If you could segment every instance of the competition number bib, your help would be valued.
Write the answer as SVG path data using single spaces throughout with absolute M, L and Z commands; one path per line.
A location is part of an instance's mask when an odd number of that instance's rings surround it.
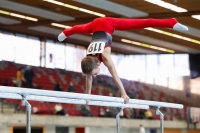
M 90 44 L 87 50 L 87 55 L 92 54 L 96 54 L 103 53 L 105 45 L 105 42 L 104 42 L 98 41 L 100 42 L 94 42 L 90 43 Z

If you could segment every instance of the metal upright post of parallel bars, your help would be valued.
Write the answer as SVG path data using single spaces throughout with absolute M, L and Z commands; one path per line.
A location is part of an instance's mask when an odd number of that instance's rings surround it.
M 159 115 L 160 115 L 160 133 L 164 133 L 164 121 L 163 123 L 164 119 L 164 116 L 162 112 L 160 111 L 160 107 L 156 107 L 156 114 Z
M 26 133 L 31 133 L 31 106 L 27 100 L 26 101 L 26 96 L 22 95 L 22 105 L 25 106 L 26 106 L 26 125 L 27 123 L 26 128 Z
M 117 129 L 117 133 L 120 133 L 120 116 L 123 116 L 123 108 L 120 108 L 120 112 L 116 115 L 116 119 Z

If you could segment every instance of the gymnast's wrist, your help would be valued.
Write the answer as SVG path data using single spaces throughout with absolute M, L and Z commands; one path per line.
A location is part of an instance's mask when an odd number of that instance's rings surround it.
M 127 94 L 125 91 L 121 93 L 121 96 L 126 96 Z

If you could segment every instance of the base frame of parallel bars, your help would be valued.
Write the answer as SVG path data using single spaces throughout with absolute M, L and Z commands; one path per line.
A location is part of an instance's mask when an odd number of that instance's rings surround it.
M 22 105 L 25 106 L 26 106 L 26 112 L 27 122 L 26 129 L 26 133 L 31 133 L 31 104 L 29 104 L 29 103 L 26 99 L 26 95 L 22 94 L 21 97 L 22 95 Z M 156 114 L 159 115 L 160 115 L 160 133 L 164 133 L 164 116 L 162 112 L 160 111 L 160 107 L 158 107 L 160 106 L 156 107 Z M 116 116 L 116 117 L 117 133 L 120 133 L 120 116 L 123 116 L 123 109 L 125 108 L 120 107 L 120 111 L 119 112 Z

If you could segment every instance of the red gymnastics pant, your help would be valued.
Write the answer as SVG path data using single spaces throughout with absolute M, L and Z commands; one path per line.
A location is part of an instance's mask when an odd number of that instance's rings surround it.
M 173 18 L 171 19 L 128 19 L 114 18 L 110 18 L 114 21 L 115 29 L 118 30 L 124 30 L 137 29 L 141 29 L 149 27 L 153 27 L 168 28 L 173 28 L 173 27 L 177 22 L 177 20 Z
M 93 33 L 97 31 L 103 31 L 107 32 L 111 34 L 115 31 L 113 30 L 120 30 L 122 31 L 134 29 L 141 29 L 149 27 L 166 28 L 173 28 L 173 27 L 177 22 L 178 21 L 174 18 L 168 19 L 131 19 L 117 18 L 106 17 L 102 18 L 99 18 L 95 19 L 91 22 L 86 24 L 78 25 L 73 26 L 72 28 L 68 28 L 63 31 L 63 33 L 67 36 L 69 36 L 75 34 L 80 34 Z

